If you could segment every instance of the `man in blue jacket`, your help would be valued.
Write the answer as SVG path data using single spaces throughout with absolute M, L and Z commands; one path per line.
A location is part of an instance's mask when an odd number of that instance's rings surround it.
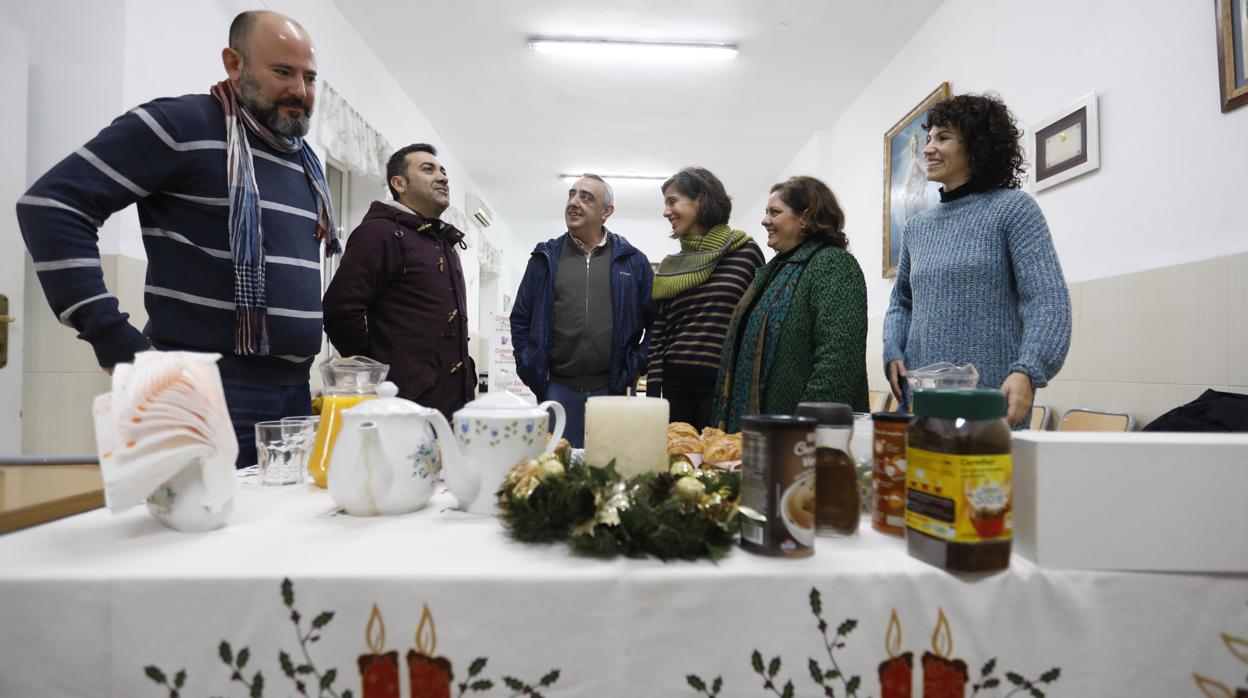
M 568 233 L 535 246 L 520 285 L 510 317 L 517 374 L 540 399 L 561 402 L 567 413 L 565 436 L 575 448 L 583 447 L 585 403 L 589 396 L 625 394 L 646 368 L 654 309 L 652 298 L 653 269 L 645 255 L 622 237 L 607 230 L 604 224 L 614 210 L 614 196 L 610 185 L 598 175 L 586 174 L 570 187 L 564 215 Z

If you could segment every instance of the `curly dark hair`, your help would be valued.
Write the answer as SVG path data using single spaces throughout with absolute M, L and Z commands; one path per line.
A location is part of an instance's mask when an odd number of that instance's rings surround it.
M 781 200 L 801 219 L 805 240 L 823 240 L 841 249 L 848 249 L 848 239 L 844 231 L 845 216 L 834 194 L 828 186 L 820 180 L 810 176 L 795 176 L 770 188 L 771 193 L 779 193 Z
M 691 166 L 684 168 L 665 181 L 660 189 L 665 195 L 669 188 L 674 186 L 679 193 L 688 198 L 698 201 L 696 221 L 699 226 L 708 231 L 715 226 L 728 223 L 732 207 L 731 200 L 722 183 L 715 175 L 705 168 Z
M 1016 189 L 1021 188 L 1027 166 L 1021 143 L 1022 134 L 1012 113 L 998 96 L 990 94 L 963 94 L 939 102 L 932 107 L 922 128 L 926 131 L 933 126 L 953 126 L 962 135 L 971 173 L 971 183 L 978 188 L 997 187 Z

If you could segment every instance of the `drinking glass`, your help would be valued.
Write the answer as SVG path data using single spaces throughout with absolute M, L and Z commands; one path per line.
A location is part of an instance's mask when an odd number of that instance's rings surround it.
M 262 485 L 282 485 L 297 484 L 302 481 L 302 472 L 305 459 L 301 452 L 306 453 L 306 447 L 300 449 L 296 439 L 286 439 L 286 433 L 292 428 L 280 421 L 266 421 L 255 424 L 256 447 L 259 463 L 260 481 Z

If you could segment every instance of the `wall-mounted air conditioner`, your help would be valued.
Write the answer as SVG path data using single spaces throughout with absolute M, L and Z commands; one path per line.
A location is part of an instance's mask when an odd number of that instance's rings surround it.
M 492 212 L 486 204 L 476 194 L 469 192 L 466 197 L 466 207 L 467 211 L 481 228 L 485 228 L 491 225 L 493 218 Z

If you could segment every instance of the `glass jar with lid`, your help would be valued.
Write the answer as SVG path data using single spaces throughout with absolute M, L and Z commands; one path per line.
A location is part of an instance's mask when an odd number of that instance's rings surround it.
M 1012 484 L 1011 431 L 1006 420 L 1006 399 L 1000 391 L 977 389 L 923 390 L 914 393 L 915 419 L 908 430 L 906 498 L 906 539 L 910 555 L 953 572 L 990 572 L 1008 567 L 1011 550 L 1012 526 Z
M 856 534 L 861 516 L 861 505 L 857 472 L 850 445 L 855 418 L 849 405 L 839 403 L 803 402 L 797 405 L 796 415 L 816 419 L 815 438 L 815 520 L 816 534 L 824 536 L 850 536 Z

